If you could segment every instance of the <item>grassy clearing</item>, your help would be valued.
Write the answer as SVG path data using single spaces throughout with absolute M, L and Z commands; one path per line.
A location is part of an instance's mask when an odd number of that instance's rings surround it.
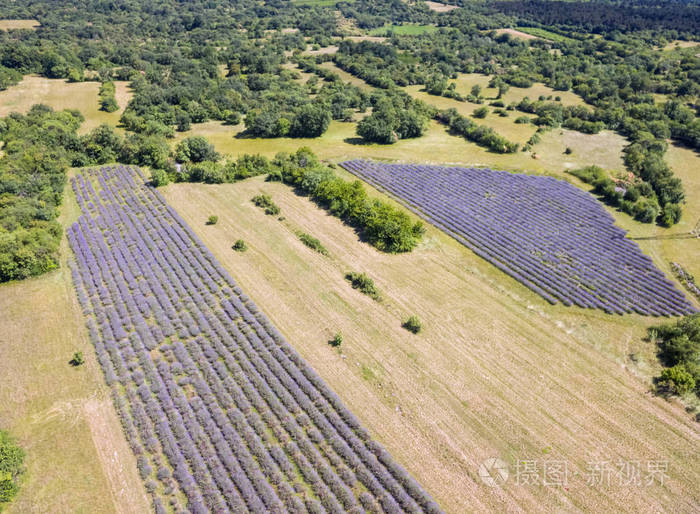
M 369 34 L 373 36 L 388 36 L 392 34 L 403 35 L 421 35 L 434 32 L 438 30 L 437 26 L 431 25 L 405 24 L 393 24 L 389 25 L 386 25 L 382 27 L 375 28 L 369 31 Z
M 359 78 L 354 76 L 347 72 L 341 69 L 332 62 L 323 62 L 320 66 L 328 69 L 334 72 L 339 75 L 344 82 L 348 82 L 362 89 L 369 91 L 373 90 L 374 88 L 363 80 Z
M 635 376 L 653 366 L 653 347 L 641 340 L 650 318 L 612 315 L 550 305 L 442 233 L 429 227 L 423 244 L 411 254 L 386 255 L 359 241 L 355 232 L 282 184 L 265 182 L 259 177 L 238 183 L 222 185 L 170 184 L 164 194 L 246 291 L 377 438 L 418 479 L 447 512 L 525 510 L 540 510 L 542 505 L 554 505 L 563 510 L 610 510 L 631 512 L 691 508 L 699 501 L 700 462 L 695 457 L 700 438 L 696 425 L 679 404 L 648 395 L 648 383 Z M 482 484 L 477 475 L 479 463 L 498 455 L 514 467 L 517 459 L 566 462 L 572 474 L 567 488 L 522 486 L 511 481 L 499 494 Z M 594 460 L 658 460 L 668 461 L 668 480 L 648 487 L 589 487 L 586 482 L 587 462 Z M 330 258 L 308 252 L 290 229 L 256 209 L 248 199 L 262 190 L 275 197 L 290 223 L 303 227 L 324 242 Z M 361 269 L 374 279 L 384 299 L 381 305 L 349 288 L 343 274 L 349 269 Z M 198 221 L 208 208 L 221 214 L 217 231 L 207 231 Z M 424 325 L 418 337 L 400 327 L 409 315 L 417 315 Z M 239 236 L 252 244 L 243 258 L 231 254 L 230 245 Z M 343 336 L 342 355 L 325 343 L 339 331 Z M 632 365 L 627 355 L 638 354 L 638 364 Z
M 692 48 L 700 46 L 700 42 L 692 41 L 674 40 L 665 45 L 663 48 L 664 51 L 670 51 L 678 49 Z
M 540 83 L 535 83 L 532 87 L 526 88 L 510 87 L 502 99 L 506 105 L 512 102 L 517 102 L 521 100 L 525 97 L 535 100 L 541 96 L 554 98 L 559 96 L 562 105 L 580 105 L 584 104 L 583 99 L 571 91 L 556 91 Z M 497 89 L 488 87 L 490 76 L 473 73 L 471 74 L 459 74 L 458 78 L 449 82 L 454 82 L 458 92 L 465 96 L 469 94 L 473 86 L 479 84 L 482 88 L 482 96 L 487 100 L 495 99 L 498 93 Z
M 429 9 L 439 13 L 448 12 L 458 8 L 460 6 L 441 3 L 428 0 L 428 1 L 424 2 Z
M 539 38 L 548 40 L 556 42 L 563 42 L 572 41 L 574 40 L 568 37 L 545 29 L 533 27 L 517 27 L 515 31 Z
M 11 431 L 26 450 L 27 477 L 8 513 L 43 512 L 112 513 L 147 512 L 150 508 L 143 485 L 137 474 L 135 458 L 127 444 L 84 326 L 83 316 L 74 294 L 66 257 L 70 251 L 64 236 L 62 243 L 62 262 L 59 270 L 37 278 L 0 286 L 0 375 L 2 379 L 0 390 L 0 426 Z M 60 221 L 65 227 L 77 217 L 77 209 L 71 195 L 67 195 Z M 74 369 L 68 362 L 76 351 L 83 351 L 86 363 Z
M 100 82 L 90 82 L 70 83 L 64 80 L 54 79 L 48 79 L 43 77 L 28 75 L 18 84 L 0 92 L 0 117 L 4 117 L 14 111 L 25 114 L 33 104 L 42 103 L 48 105 L 56 110 L 67 109 L 79 109 L 86 119 L 78 133 L 85 133 L 103 123 L 116 126 L 123 111 L 131 97 L 127 82 L 121 81 L 115 81 L 116 90 L 115 95 L 120 110 L 110 113 L 99 110 L 98 92 L 100 87 Z
M 40 21 L 33 19 L 4 19 L 0 21 L 0 30 L 27 29 L 34 30 L 40 26 Z
M 497 35 L 508 34 L 514 38 L 525 40 L 539 39 L 539 37 L 522 31 L 510 28 L 499 29 L 495 30 Z

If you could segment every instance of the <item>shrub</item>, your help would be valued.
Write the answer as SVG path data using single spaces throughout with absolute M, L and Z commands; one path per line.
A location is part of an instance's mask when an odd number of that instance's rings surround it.
M 339 332 L 334 335 L 334 337 L 329 341 L 329 345 L 330 345 L 335 348 L 340 347 L 343 341 L 343 339 L 342 334 Z
M 401 326 L 406 329 L 415 334 L 419 333 L 422 329 L 422 324 L 417 316 L 411 315 Z
M 79 351 L 74 353 L 73 357 L 69 362 L 72 366 L 76 367 L 81 365 L 85 363 L 84 359 L 83 352 Z
M 476 118 L 482 119 L 486 117 L 488 115 L 489 111 L 489 110 L 486 106 L 482 106 L 473 111 L 472 116 Z
M 563 152 L 567 155 L 569 155 L 573 153 L 573 151 L 571 147 L 566 147 L 565 151 Z
M 364 273 L 349 272 L 344 276 L 351 284 L 353 288 L 358 290 L 376 300 L 380 300 L 380 294 L 372 279 Z
M 239 252 L 244 252 L 248 249 L 247 245 L 244 240 L 240 239 L 239 239 L 233 244 L 232 249 Z
M 696 382 L 692 375 L 688 372 L 683 364 L 678 364 L 672 367 L 664 369 L 661 374 L 657 383 L 657 387 L 660 392 L 667 392 L 672 394 L 683 395 L 695 390 Z
M 218 220 L 218 216 L 214 215 L 210 215 L 207 220 L 206 223 L 208 225 L 213 225 L 217 224 Z
M 529 124 L 530 122 L 530 118 L 526 116 L 521 116 L 517 118 L 516 117 L 515 122 L 517 124 Z
M 151 172 L 151 179 L 150 184 L 154 187 L 158 187 L 166 185 L 169 183 L 169 177 L 166 171 L 159 169 L 153 169 Z
M 0 430 L 0 511 L 2 511 L 4 504 L 11 501 L 16 495 L 19 490 L 19 485 L 21 478 L 24 473 L 24 461 L 25 453 L 23 449 L 18 446 L 8 432 Z
M 304 233 L 298 233 L 299 238 L 305 245 L 323 255 L 328 255 L 328 251 L 321 243 L 318 239 L 308 234 Z
M 257 206 L 264 209 L 266 215 L 276 215 L 280 213 L 280 209 L 272 200 L 270 196 L 265 194 L 261 194 L 256 196 L 252 198 L 253 203 Z

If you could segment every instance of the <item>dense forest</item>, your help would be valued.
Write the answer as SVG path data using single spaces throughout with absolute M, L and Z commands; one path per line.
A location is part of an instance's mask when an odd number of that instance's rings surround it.
M 683 186 L 663 158 L 670 140 L 700 151 L 698 103 L 700 92 L 700 59 L 692 48 L 661 51 L 669 41 L 699 39 L 698 7 L 690 2 L 586 2 L 529 1 L 457 2 L 463 8 L 436 13 L 420 1 L 372 2 L 365 0 L 330 5 L 272 0 L 263 4 L 250 0 L 176 2 L 172 0 L 66 1 L 30 0 L 22 3 L 0 0 L 0 12 L 7 19 L 37 19 L 38 29 L 0 31 L 0 90 L 17 83 L 27 74 L 78 81 L 100 81 L 99 108 L 110 113 L 119 108 L 114 95 L 114 80 L 128 80 L 134 93 L 120 118 L 125 137 L 105 125 L 80 138 L 76 131 L 81 121 L 80 113 L 56 113 L 39 106 L 25 116 L 12 115 L 0 122 L 0 137 L 6 146 L 0 165 L 0 281 L 21 278 L 55 268 L 59 229 L 55 219 L 68 167 L 119 161 L 152 167 L 155 181 L 172 179 L 177 162 L 186 162 L 196 180 L 217 181 L 247 173 L 250 163 L 223 164 L 212 158 L 190 159 L 207 145 L 173 148 L 171 137 L 209 119 L 246 128 L 237 137 L 319 137 L 333 121 L 357 121 L 357 135 L 366 141 L 386 144 L 423 135 L 430 118 L 444 124 L 454 133 L 495 153 L 527 151 L 536 138 L 523 147 L 451 109 L 442 111 L 409 96 L 401 87 L 421 84 L 429 94 L 479 102 L 473 95 L 458 94 L 448 83 L 460 73 L 487 74 L 500 96 L 510 88 L 541 82 L 557 91 L 572 91 L 585 100 L 584 106 L 565 107 L 555 100 L 530 98 L 501 108 L 531 114 L 539 133 L 560 126 L 590 134 L 607 128 L 628 138 L 623 161 L 635 179 L 624 184 L 608 176 L 591 178 L 601 195 L 641 221 L 672 225 L 681 218 L 685 196 Z M 356 41 L 346 37 L 389 25 L 435 26 L 437 30 L 411 35 L 394 34 L 382 41 Z M 524 40 L 495 32 L 502 27 L 530 27 L 549 30 L 552 37 Z M 366 89 L 349 84 L 322 64 L 329 61 L 373 87 Z M 305 49 L 337 46 L 337 52 L 309 55 Z M 299 81 L 298 69 L 312 75 L 306 82 Z

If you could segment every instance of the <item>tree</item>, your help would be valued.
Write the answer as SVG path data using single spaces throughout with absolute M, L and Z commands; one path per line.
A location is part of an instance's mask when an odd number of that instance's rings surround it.
M 199 163 L 205 161 L 210 161 L 215 162 L 219 160 L 220 156 L 216 151 L 213 145 L 207 141 L 206 137 L 198 136 L 192 136 L 184 139 L 176 146 L 175 153 L 175 158 L 177 162 L 186 162 Z
M 215 225 L 218 221 L 218 216 L 214 215 L 210 215 L 207 220 L 206 224 L 209 225 Z
M 474 110 L 472 114 L 473 117 L 482 119 L 486 117 L 488 115 L 489 111 L 489 110 L 485 105 Z
M 306 137 L 311 138 L 321 136 L 327 129 L 331 120 L 331 114 L 323 105 L 317 104 L 308 104 L 301 107 L 296 114 L 289 130 L 290 135 L 294 137 Z
M 24 463 L 25 453 L 23 449 L 18 446 L 13 438 L 6 431 L 0 430 L 0 512 L 4 504 L 11 501 L 16 495 L 19 490 L 19 485 L 21 478 L 24 473 Z
M 694 390 L 696 385 L 695 378 L 688 372 L 683 364 L 679 364 L 677 365 L 663 370 L 658 380 L 657 386 L 662 392 L 665 391 L 682 396 Z

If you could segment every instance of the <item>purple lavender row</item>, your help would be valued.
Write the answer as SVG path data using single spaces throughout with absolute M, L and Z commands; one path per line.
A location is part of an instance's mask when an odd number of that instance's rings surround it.
M 551 302 L 597 309 L 620 314 L 634 312 L 645 315 L 680 315 L 696 312 L 695 308 L 675 286 L 619 227 L 615 226 L 613 217 L 589 194 L 563 181 L 552 178 L 480 169 L 416 165 L 394 165 L 358 160 L 341 163 L 344 168 L 371 184 L 393 195 L 408 208 L 453 236 L 476 253 Z
M 109 384 L 129 442 L 138 459 L 139 469 L 159 513 L 168 505 L 179 512 L 178 497 L 187 498 L 186 510 L 197 512 L 440 512 L 433 500 L 367 433 L 311 368 L 298 355 L 228 275 L 192 231 L 157 192 L 145 186 L 141 170 L 121 167 L 85 171 L 73 180 L 73 190 L 83 214 L 67 233 L 76 258 L 71 264 L 77 294 L 100 363 Z

